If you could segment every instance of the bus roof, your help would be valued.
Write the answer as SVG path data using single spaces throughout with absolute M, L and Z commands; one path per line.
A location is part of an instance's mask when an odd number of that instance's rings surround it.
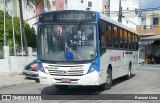
M 132 32 L 133 33 L 138 34 L 138 32 L 134 30 L 133 29 L 128 27 L 123 24 L 116 21 L 108 17 L 103 14 L 100 13 L 100 19 L 101 19 L 113 24 L 125 29 Z
M 39 15 L 44 14 L 52 13 L 59 12 L 89 12 L 98 13 L 96 11 L 92 11 L 82 10 L 61 10 L 57 11 L 54 11 L 44 12 Z
M 118 26 L 132 32 L 133 33 L 138 34 L 136 31 L 124 25 L 123 24 L 116 21 L 108 17 L 103 14 L 100 13 L 96 11 L 92 11 L 82 10 L 63 10 L 59 11 L 53 11 L 41 13 L 40 15 L 53 13 L 58 12 L 73 12 L 71 13 L 76 12 L 86 12 L 99 13 L 100 15 L 100 19 L 104 20 Z

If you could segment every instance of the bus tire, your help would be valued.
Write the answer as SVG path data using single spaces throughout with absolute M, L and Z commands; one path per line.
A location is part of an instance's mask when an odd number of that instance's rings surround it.
M 128 70 L 128 75 L 127 73 L 126 78 L 127 80 L 131 78 L 132 74 L 131 71 L 131 67 L 132 67 L 130 62 Z
M 107 90 L 111 89 L 112 83 L 112 72 L 109 68 L 107 71 L 107 77 L 106 82 L 101 85 L 100 84 L 100 89 L 103 90 Z
M 55 85 L 55 87 L 59 90 L 67 90 L 69 86 L 67 85 Z

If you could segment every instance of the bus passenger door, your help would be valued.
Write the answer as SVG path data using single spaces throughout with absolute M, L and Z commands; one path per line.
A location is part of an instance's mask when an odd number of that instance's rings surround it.
M 99 30 L 99 34 L 100 48 L 99 46 L 100 50 L 100 70 L 99 74 L 101 75 L 100 78 L 100 84 L 104 83 L 106 81 L 106 77 L 107 67 L 108 67 L 107 62 L 108 62 L 106 56 L 107 58 L 106 45 L 106 23 L 105 22 L 100 20 L 98 23 Z

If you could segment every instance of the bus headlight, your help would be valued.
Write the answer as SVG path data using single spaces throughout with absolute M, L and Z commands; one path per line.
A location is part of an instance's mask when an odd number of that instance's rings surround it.
M 89 68 L 88 73 L 93 73 L 91 72 L 95 71 L 95 68 Z
M 87 74 L 91 73 L 96 70 L 97 64 L 96 62 L 92 62 L 89 68 L 87 73 L 89 73 Z

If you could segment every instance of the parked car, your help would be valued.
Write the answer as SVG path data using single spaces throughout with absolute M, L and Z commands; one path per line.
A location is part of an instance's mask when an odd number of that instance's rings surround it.
M 35 79 L 39 80 L 38 71 L 38 64 L 34 61 L 25 66 L 25 67 L 23 71 L 23 75 L 25 75 L 27 79 Z

